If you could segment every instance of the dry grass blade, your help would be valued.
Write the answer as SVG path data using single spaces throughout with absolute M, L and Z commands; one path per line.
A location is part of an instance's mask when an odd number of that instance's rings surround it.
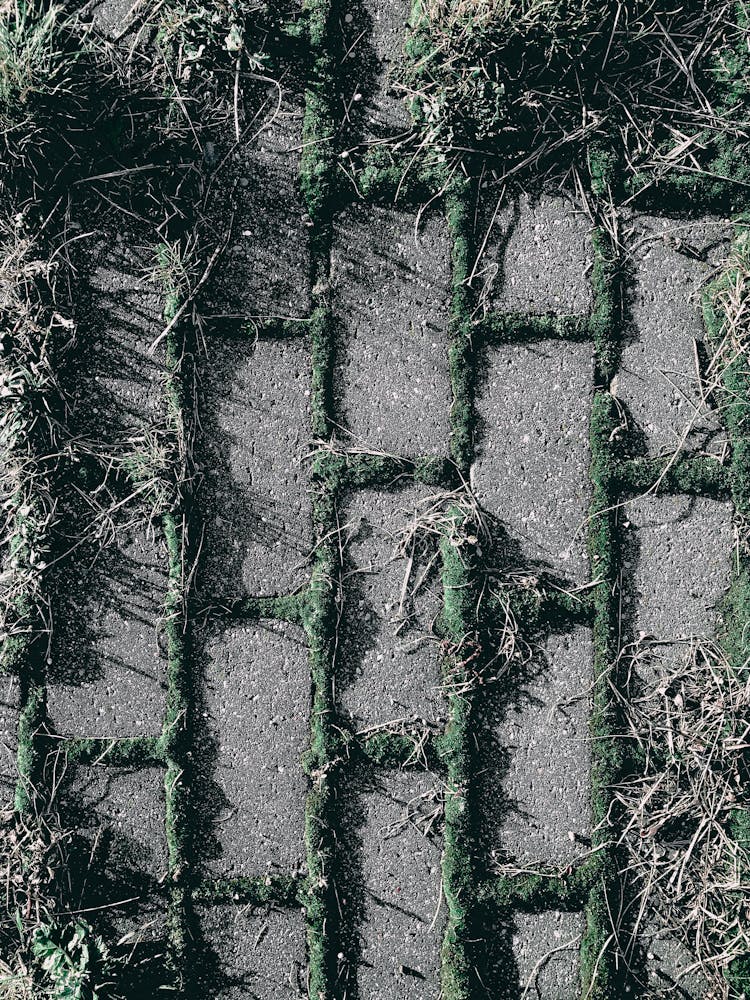
M 630 875 L 638 890 L 636 932 L 656 921 L 685 945 L 720 995 L 726 995 L 727 984 L 723 974 L 733 960 L 750 951 L 750 934 L 745 923 L 746 900 L 750 885 L 750 847 L 732 837 L 731 824 L 737 810 L 748 808 L 745 761 L 750 747 L 750 679 L 737 677 L 718 645 L 697 639 L 688 643 L 679 657 L 644 638 L 623 653 L 631 660 L 631 697 L 620 697 L 621 711 L 638 764 L 632 776 L 611 790 L 624 815 L 618 840 L 627 852 Z

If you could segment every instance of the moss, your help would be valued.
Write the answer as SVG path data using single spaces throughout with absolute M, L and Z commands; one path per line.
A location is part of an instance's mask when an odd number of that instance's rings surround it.
M 638 495 L 652 491 L 658 482 L 658 495 L 675 494 L 710 497 L 716 499 L 727 499 L 730 494 L 730 477 L 725 467 L 716 458 L 683 456 L 675 460 L 641 458 L 617 463 L 613 473 L 618 493 Z
M 533 315 L 521 313 L 507 312 L 509 313 L 491 313 L 475 325 L 475 335 L 481 338 L 483 343 L 492 344 L 533 342 L 551 339 L 571 341 L 584 341 L 590 339 L 592 334 L 588 318 L 583 316 L 554 314 L 544 315 Z
M 129 737 L 116 739 L 102 738 L 93 738 L 71 739 L 62 742 L 60 748 L 69 762 L 77 764 L 95 764 L 110 767 L 143 768 L 165 766 L 166 760 L 161 739 L 154 737 Z
M 619 286 L 620 266 L 617 252 L 609 236 L 601 227 L 596 227 L 592 235 L 594 259 L 592 276 L 593 308 L 589 323 L 592 338 L 594 342 L 597 386 L 608 387 L 616 373 L 619 362 L 619 349 L 616 333 L 621 323 L 621 298 Z
M 534 913 L 552 910 L 579 911 L 585 908 L 592 890 L 601 878 L 602 868 L 599 857 L 595 856 L 562 874 L 552 868 L 526 876 L 502 877 L 483 883 L 477 890 L 477 900 L 480 905 L 492 904 L 503 909 Z
M 296 876 L 272 874 L 256 878 L 244 877 L 213 879 L 202 882 L 192 890 L 192 902 L 207 905 L 231 904 L 240 906 L 296 908 L 302 905 L 307 893 L 307 882 Z
M 741 349 L 722 369 L 722 384 L 720 403 L 731 446 L 729 481 L 734 508 L 743 522 L 750 514 L 750 376 L 747 367 L 747 348 L 745 330 L 738 330 L 735 335 L 740 339 Z M 722 605 L 721 641 L 731 667 L 743 678 L 750 677 L 750 554 L 744 542 L 738 549 L 731 585 Z M 723 343 L 727 318 L 722 303 L 722 295 L 731 289 L 733 294 L 747 294 L 748 283 L 747 276 L 750 271 L 750 221 L 747 216 L 740 216 L 736 221 L 733 249 L 725 269 L 705 291 L 703 299 L 704 321 L 709 342 L 718 350 Z M 750 988 L 750 954 L 734 962 L 727 972 L 727 979 L 734 995 L 741 996 Z M 732 813 L 730 828 L 733 836 L 746 846 L 750 841 L 750 813 L 745 809 Z
M 452 284 L 449 354 L 449 368 L 453 399 L 451 410 L 450 446 L 452 459 L 464 477 L 468 477 L 473 455 L 474 399 L 472 328 L 472 297 L 468 282 L 471 265 L 472 244 L 468 186 L 466 181 L 454 177 L 447 189 L 445 199 L 446 215 L 451 238 Z

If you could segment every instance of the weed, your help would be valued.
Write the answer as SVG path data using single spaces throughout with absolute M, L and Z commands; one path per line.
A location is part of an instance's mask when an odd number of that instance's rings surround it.
M 585 167 L 592 146 L 615 150 L 623 171 L 642 185 L 668 172 L 699 171 L 731 147 L 745 148 L 748 136 L 748 117 L 737 53 L 744 49 L 747 26 L 731 2 L 714 3 L 698 0 L 679 5 L 641 0 L 558 2 L 543 0 L 415 0 L 412 35 L 406 47 L 412 59 L 405 82 L 412 92 L 412 109 L 421 128 L 423 146 L 451 159 L 477 153 L 490 158 L 505 176 L 523 170 L 569 170 L 572 166 Z

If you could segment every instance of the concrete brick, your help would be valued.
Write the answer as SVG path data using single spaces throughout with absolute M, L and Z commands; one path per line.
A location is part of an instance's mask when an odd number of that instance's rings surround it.
M 310 681 L 306 643 L 301 630 L 267 621 L 246 627 L 236 627 L 208 638 L 204 656 L 206 667 L 206 720 L 215 744 L 216 757 L 212 789 L 207 788 L 203 799 L 209 802 L 215 818 L 215 834 L 221 854 L 210 863 L 217 874 L 260 875 L 269 870 L 288 871 L 304 857 L 304 811 L 307 782 L 301 767 L 301 756 L 309 743 Z
M 209 173 L 216 170 L 205 217 L 206 235 L 213 245 L 222 245 L 231 229 L 230 241 L 207 284 L 200 307 L 212 330 L 220 331 L 226 324 L 255 319 L 304 317 L 310 312 L 310 286 L 309 221 L 301 198 L 298 179 L 302 141 L 302 115 L 301 85 L 294 82 L 295 73 L 287 71 L 280 85 L 262 85 L 247 78 L 241 82 L 245 96 L 241 103 L 241 141 L 237 149 L 234 130 L 217 132 L 205 145 L 204 167 Z
M 312 527 L 309 498 L 309 464 L 304 461 L 310 447 L 310 353 L 306 340 L 261 340 L 253 347 L 217 340 L 212 341 L 200 374 L 200 432 L 196 456 L 203 476 L 199 494 L 205 529 L 200 587 L 207 599 L 283 593 L 298 589 L 307 579 L 306 561 L 312 546 Z
M 13 677 L 1 676 L 0 681 L 0 809 L 13 802 L 17 777 L 17 741 L 19 710 L 19 694 L 18 681 Z
M 354 444 L 397 454 L 447 454 L 451 397 L 447 355 L 450 248 L 445 220 L 429 213 L 420 224 L 418 242 L 415 246 L 415 216 L 382 208 L 357 206 L 346 211 L 336 222 L 332 262 L 333 303 L 343 330 L 336 370 L 336 390 L 341 422 L 350 430 Z
M 629 503 L 624 509 L 627 542 L 624 561 L 626 580 L 624 607 L 630 618 L 634 635 L 643 632 L 664 643 L 712 635 L 717 625 L 717 606 L 729 585 L 734 538 L 731 504 L 701 498 L 648 496 Z M 657 649 L 660 657 L 680 655 L 679 645 L 671 651 L 665 647 Z
M 634 220 L 626 245 L 633 279 L 628 302 L 629 327 L 615 388 L 621 401 L 626 405 L 637 447 L 650 454 L 672 453 L 677 449 L 719 451 L 725 439 L 717 413 L 705 397 L 706 387 L 699 376 L 696 356 L 704 339 L 701 305 L 701 291 L 714 272 L 714 265 L 726 254 L 729 228 L 725 220 L 711 217 L 695 222 L 643 216 Z
M 538 1000 L 571 1000 L 580 993 L 580 971 L 579 948 L 585 925 L 584 914 L 551 911 L 537 914 L 516 913 L 510 918 L 505 918 L 485 929 L 485 938 L 489 947 L 487 968 L 483 971 L 482 980 L 477 989 L 477 997 L 499 1000 L 520 1000 L 527 997 L 534 997 Z
M 409 0 L 367 0 L 361 5 L 353 5 L 345 13 L 341 23 L 343 48 L 346 54 L 342 62 L 342 101 L 347 110 L 348 130 L 354 140 L 361 137 L 368 144 L 409 134 L 411 130 L 411 119 L 404 100 L 405 94 L 399 87 L 397 77 L 399 66 L 404 60 L 404 45 L 410 9 Z
M 543 195 L 536 199 L 523 194 L 507 200 L 497 209 L 498 193 L 491 187 L 484 192 L 479 205 L 476 241 L 479 247 L 485 246 L 474 280 L 480 290 L 480 298 L 485 311 L 518 312 L 533 314 L 587 314 L 592 304 L 590 279 L 592 263 L 591 222 L 570 199 L 558 196 Z
M 209 973 L 203 986 L 215 1000 L 298 1000 L 306 991 L 305 923 L 301 911 L 257 910 L 223 906 L 201 907 L 199 914 L 201 932 L 212 958 L 200 963 L 201 971 Z
M 481 817 L 481 841 L 489 860 L 565 864 L 586 854 L 591 830 L 589 719 L 594 660 L 590 630 L 577 627 L 571 634 L 550 636 L 511 689 L 490 691 L 479 705 L 480 725 L 479 741 L 481 765 L 478 800 Z
M 342 514 L 346 527 L 346 560 L 341 644 L 337 687 L 343 710 L 352 717 L 355 730 L 397 720 L 420 723 L 424 719 L 438 722 L 445 718 L 445 707 L 440 692 L 440 667 L 438 641 L 431 633 L 432 623 L 442 609 L 438 563 L 413 598 L 408 595 L 435 554 L 435 547 L 426 549 L 421 560 L 418 552 L 409 572 L 409 589 L 402 600 L 408 560 L 393 558 L 399 543 L 399 533 L 418 516 L 432 508 L 421 502 L 431 495 L 427 488 L 410 487 L 393 492 L 361 491 L 354 494 Z
M 591 345 L 548 342 L 526 346 L 509 345 L 489 350 L 480 370 L 484 372 L 477 399 L 479 424 L 476 461 L 472 469 L 472 482 L 479 500 L 502 521 L 512 544 L 521 549 L 514 557 L 553 571 L 578 583 L 587 580 L 586 521 L 590 499 L 589 469 L 589 418 L 593 387 L 593 362 Z
M 90 908 L 99 929 L 113 943 L 127 934 L 131 943 L 151 946 L 165 935 L 166 902 L 162 887 L 167 877 L 168 859 L 165 829 L 164 773 L 161 769 L 149 768 L 137 771 L 99 766 L 79 767 L 67 780 L 60 803 L 63 822 L 77 833 L 70 843 L 66 872 L 71 909 Z
M 436 808 L 436 802 L 421 798 L 439 786 L 435 778 L 426 774 L 389 773 L 376 783 L 366 780 L 344 792 L 347 803 L 342 837 L 346 837 L 347 870 L 339 890 L 344 915 L 350 919 L 354 913 L 362 919 L 358 929 L 358 996 L 363 1000 L 408 1000 L 433 1000 L 439 993 L 439 966 L 445 911 L 441 908 L 441 846 L 439 837 L 423 835 L 425 818 Z
M 672 997 L 677 996 L 686 1000 L 704 1000 L 712 995 L 710 983 L 707 977 L 698 969 L 687 971 L 695 962 L 695 956 L 671 933 L 654 921 L 653 921 L 644 928 L 640 938 L 640 943 L 645 955 L 646 977 L 646 986 L 652 996 L 659 997 Z
M 148 349 L 164 328 L 164 293 L 158 282 L 150 274 L 156 265 L 152 234 L 139 229 L 131 231 L 122 228 L 122 219 L 92 219 L 90 209 L 82 206 L 76 212 L 76 226 L 90 235 L 73 246 L 80 277 L 76 292 L 74 317 L 79 340 L 87 347 L 67 357 L 63 375 L 69 406 L 68 419 L 72 430 L 101 445 L 123 442 L 155 424 L 162 425 L 166 408 L 164 389 L 164 351 L 151 355 Z
M 56 586 L 57 595 L 49 672 L 48 707 L 53 726 L 60 735 L 112 738 L 161 734 L 166 698 L 166 663 L 158 632 L 167 588 L 166 553 L 162 538 L 154 538 L 145 525 L 136 523 L 131 528 L 120 524 L 116 541 L 97 553 L 78 551 L 77 558 L 64 565 Z

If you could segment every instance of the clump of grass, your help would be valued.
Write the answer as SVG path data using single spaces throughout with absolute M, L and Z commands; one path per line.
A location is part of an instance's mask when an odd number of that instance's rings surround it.
M 746 47 L 747 25 L 734 3 L 693 0 L 680 4 L 644 0 L 581 0 L 577 4 L 550 0 L 416 0 L 408 50 L 413 59 L 405 78 L 425 146 L 451 158 L 473 153 L 491 157 L 506 175 L 526 168 L 547 169 L 553 162 L 564 169 L 585 163 L 587 148 L 597 143 L 616 148 L 630 177 L 655 179 L 667 171 L 698 171 L 726 151 L 726 145 L 746 148 L 750 132 L 745 65 L 737 53 Z
M 0 544 L 7 549 L 7 565 L 0 584 L 0 664 L 4 669 L 17 672 L 31 644 L 43 634 L 45 618 L 41 581 L 49 560 L 49 539 L 56 516 L 56 503 L 50 487 L 50 471 L 58 453 L 59 429 L 51 401 L 57 394 L 50 349 L 65 319 L 47 310 L 38 288 L 50 279 L 50 265 L 35 257 L 33 241 L 24 233 L 22 219 L 16 219 L 16 225 L 0 229 L 0 326 L 5 332 L 0 343 L 0 395 L 4 404 L 0 421 Z
M 750 937 L 746 917 L 746 902 L 750 884 L 750 845 L 732 836 L 732 823 L 738 810 L 749 808 L 747 763 L 750 746 L 750 681 L 734 672 L 721 649 L 712 642 L 692 640 L 682 656 L 659 657 L 659 648 L 644 638 L 626 651 L 632 665 L 631 697 L 619 697 L 626 736 L 632 745 L 638 765 L 633 775 L 611 789 L 615 806 L 607 822 L 618 811 L 622 813 L 612 834 L 627 851 L 629 872 L 637 889 L 633 935 L 655 919 L 686 946 L 695 958 L 695 965 L 682 971 L 685 975 L 699 967 L 716 986 L 718 996 L 729 996 L 725 973 L 735 960 L 750 951 Z
M 11 0 L 0 6 L 0 129 L 7 152 L 19 158 L 25 157 L 29 145 L 45 142 L 44 131 L 49 123 L 42 121 L 43 109 L 49 110 L 52 102 L 69 98 L 72 93 L 71 67 L 77 57 L 68 44 L 71 18 L 58 4 L 44 4 L 37 0 Z

